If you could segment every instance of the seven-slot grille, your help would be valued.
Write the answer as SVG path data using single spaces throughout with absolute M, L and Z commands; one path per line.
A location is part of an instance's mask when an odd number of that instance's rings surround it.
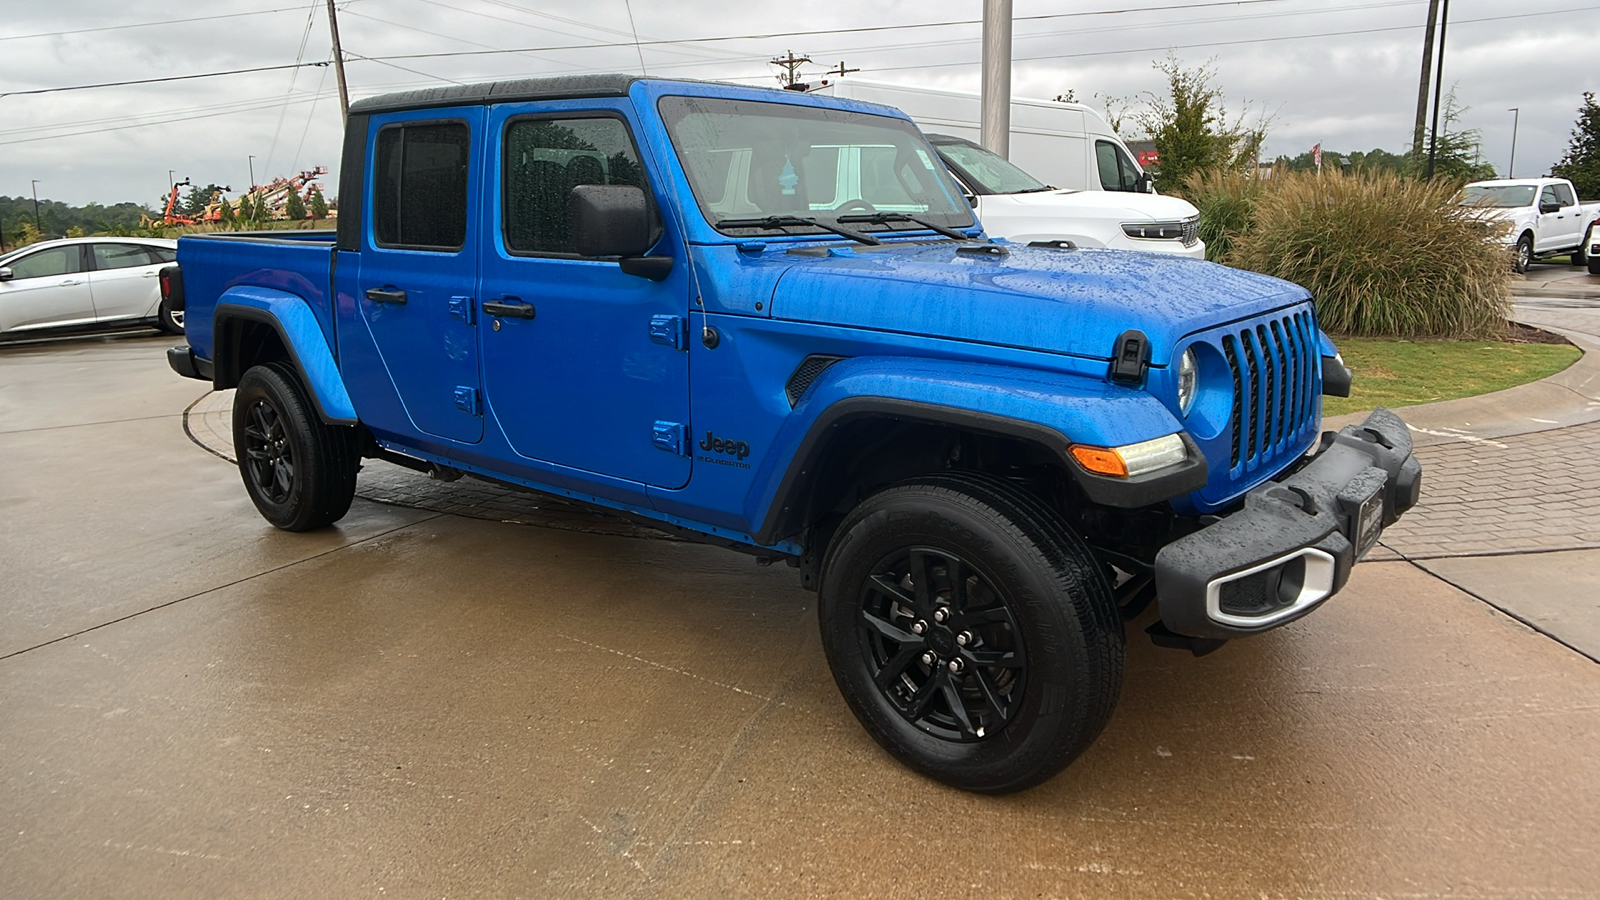
M 1230 368 L 1233 382 L 1233 398 L 1230 470 L 1272 457 L 1302 436 L 1315 419 L 1320 361 L 1320 348 L 1315 320 L 1309 311 L 1258 322 L 1221 336 L 1221 348 Z

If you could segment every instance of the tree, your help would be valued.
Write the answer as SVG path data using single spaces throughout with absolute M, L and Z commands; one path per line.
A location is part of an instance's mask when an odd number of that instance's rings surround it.
M 1429 141 L 1424 142 L 1420 155 L 1410 155 L 1402 172 L 1408 177 L 1426 177 L 1428 165 L 1428 148 L 1431 142 L 1434 150 L 1434 176 L 1464 182 L 1492 179 L 1498 176 L 1494 166 L 1483 159 L 1481 145 L 1481 132 L 1476 129 L 1454 130 L 1462 115 L 1470 108 L 1458 106 L 1454 86 L 1444 99 L 1440 125 L 1436 138 L 1430 134 Z
M 307 218 L 307 209 L 297 190 L 289 190 L 286 195 L 286 200 L 284 210 L 287 219 L 294 221 L 300 221 Z
M 1583 101 L 1569 147 L 1562 159 L 1551 170 L 1553 175 L 1571 180 L 1580 197 L 1600 197 L 1600 106 L 1596 105 L 1594 92 L 1583 92 Z
M 1232 119 L 1224 106 L 1222 90 L 1214 84 L 1215 73 L 1209 64 L 1186 69 L 1178 57 L 1170 55 L 1152 65 L 1167 78 L 1167 93 L 1144 92 L 1148 106 L 1134 117 L 1150 136 L 1159 155 L 1161 180 L 1168 185 L 1181 185 L 1189 173 L 1217 168 L 1233 171 L 1245 171 L 1253 166 L 1270 123 L 1264 115 L 1252 126 L 1245 125 L 1249 105 Z
M 326 219 L 328 216 L 328 207 L 321 191 L 320 186 L 313 186 L 311 192 L 309 204 L 309 211 L 312 218 L 317 220 Z
M 219 211 L 219 222 L 224 225 L 230 226 L 234 224 L 236 218 L 234 212 L 234 208 L 233 203 L 224 197 L 221 201 Z

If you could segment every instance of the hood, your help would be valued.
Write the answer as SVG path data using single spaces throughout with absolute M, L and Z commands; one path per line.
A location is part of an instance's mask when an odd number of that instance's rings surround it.
M 1055 190 L 1023 193 L 984 195 L 983 203 L 1006 207 L 1018 214 L 1053 215 L 1115 219 L 1119 222 L 1179 221 L 1199 215 L 1197 208 L 1183 199 L 1153 194 L 1101 191 Z
M 774 318 L 881 331 L 923 335 L 1109 360 L 1116 338 L 1127 329 L 1140 329 L 1151 340 L 1151 364 L 1166 365 L 1176 342 L 1185 335 L 1308 300 L 1308 291 L 1292 283 L 1211 263 L 1163 255 L 1110 250 L 1065 251 L 1002 243 L 1007 255 L 959 253 L 954 242 L 920 243 L 874 247 L 832 247 L 825 256 L 795 258 L 774 289 L 770 310 Z

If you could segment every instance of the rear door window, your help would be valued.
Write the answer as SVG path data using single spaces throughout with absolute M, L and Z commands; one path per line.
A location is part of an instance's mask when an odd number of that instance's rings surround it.
M 1568 185 L 1559 183 L 1553 185 L 1557 201 L 1564 207 L 1573 205 L 1577 202 L 1572 190 Z
M 115 243 L 98 243 L 93 245 L 94 264 L 97 271 L 141 267 L 161 262 L 146 246 Z
M 455 251 L 464 247 L 467 223 L 470 134 L 465 122 L 442 122 L 408 123 L 382 128 L 376 139 L 373 186 L 374 235 L 377 246 L 389 248 Z

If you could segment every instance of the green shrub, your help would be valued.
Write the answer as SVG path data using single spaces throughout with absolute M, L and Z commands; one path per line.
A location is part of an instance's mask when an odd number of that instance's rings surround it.
M 1265 182 L 1241 172 L 1214 169 L 1192 173 L 1185 179 L 1180 195 L 1199 209 L 1199 237 L 1206 243 L 1206 259 L 1213 261 L 1222 261 L 1231 248 L 1233 241 L 1251 227 L 1255 204 Z
M 1410 181 L 1385 173 L 1348 176 L 1305 173 L 1273 178 L 1255 199 L 1253 225 L 1235 237 L 1223 261 L 1230 265 L 1279 277 L 1305 286 L 1316 296 L 1322 327 L 1332 333 L 1392 337 L 1486 337 L 1503 329 L 1509 309 L 1510 259 L 1495 227 L 1486 222 L 1483 211 L 1457 206 L 1458 185 L 1448 180 Z

